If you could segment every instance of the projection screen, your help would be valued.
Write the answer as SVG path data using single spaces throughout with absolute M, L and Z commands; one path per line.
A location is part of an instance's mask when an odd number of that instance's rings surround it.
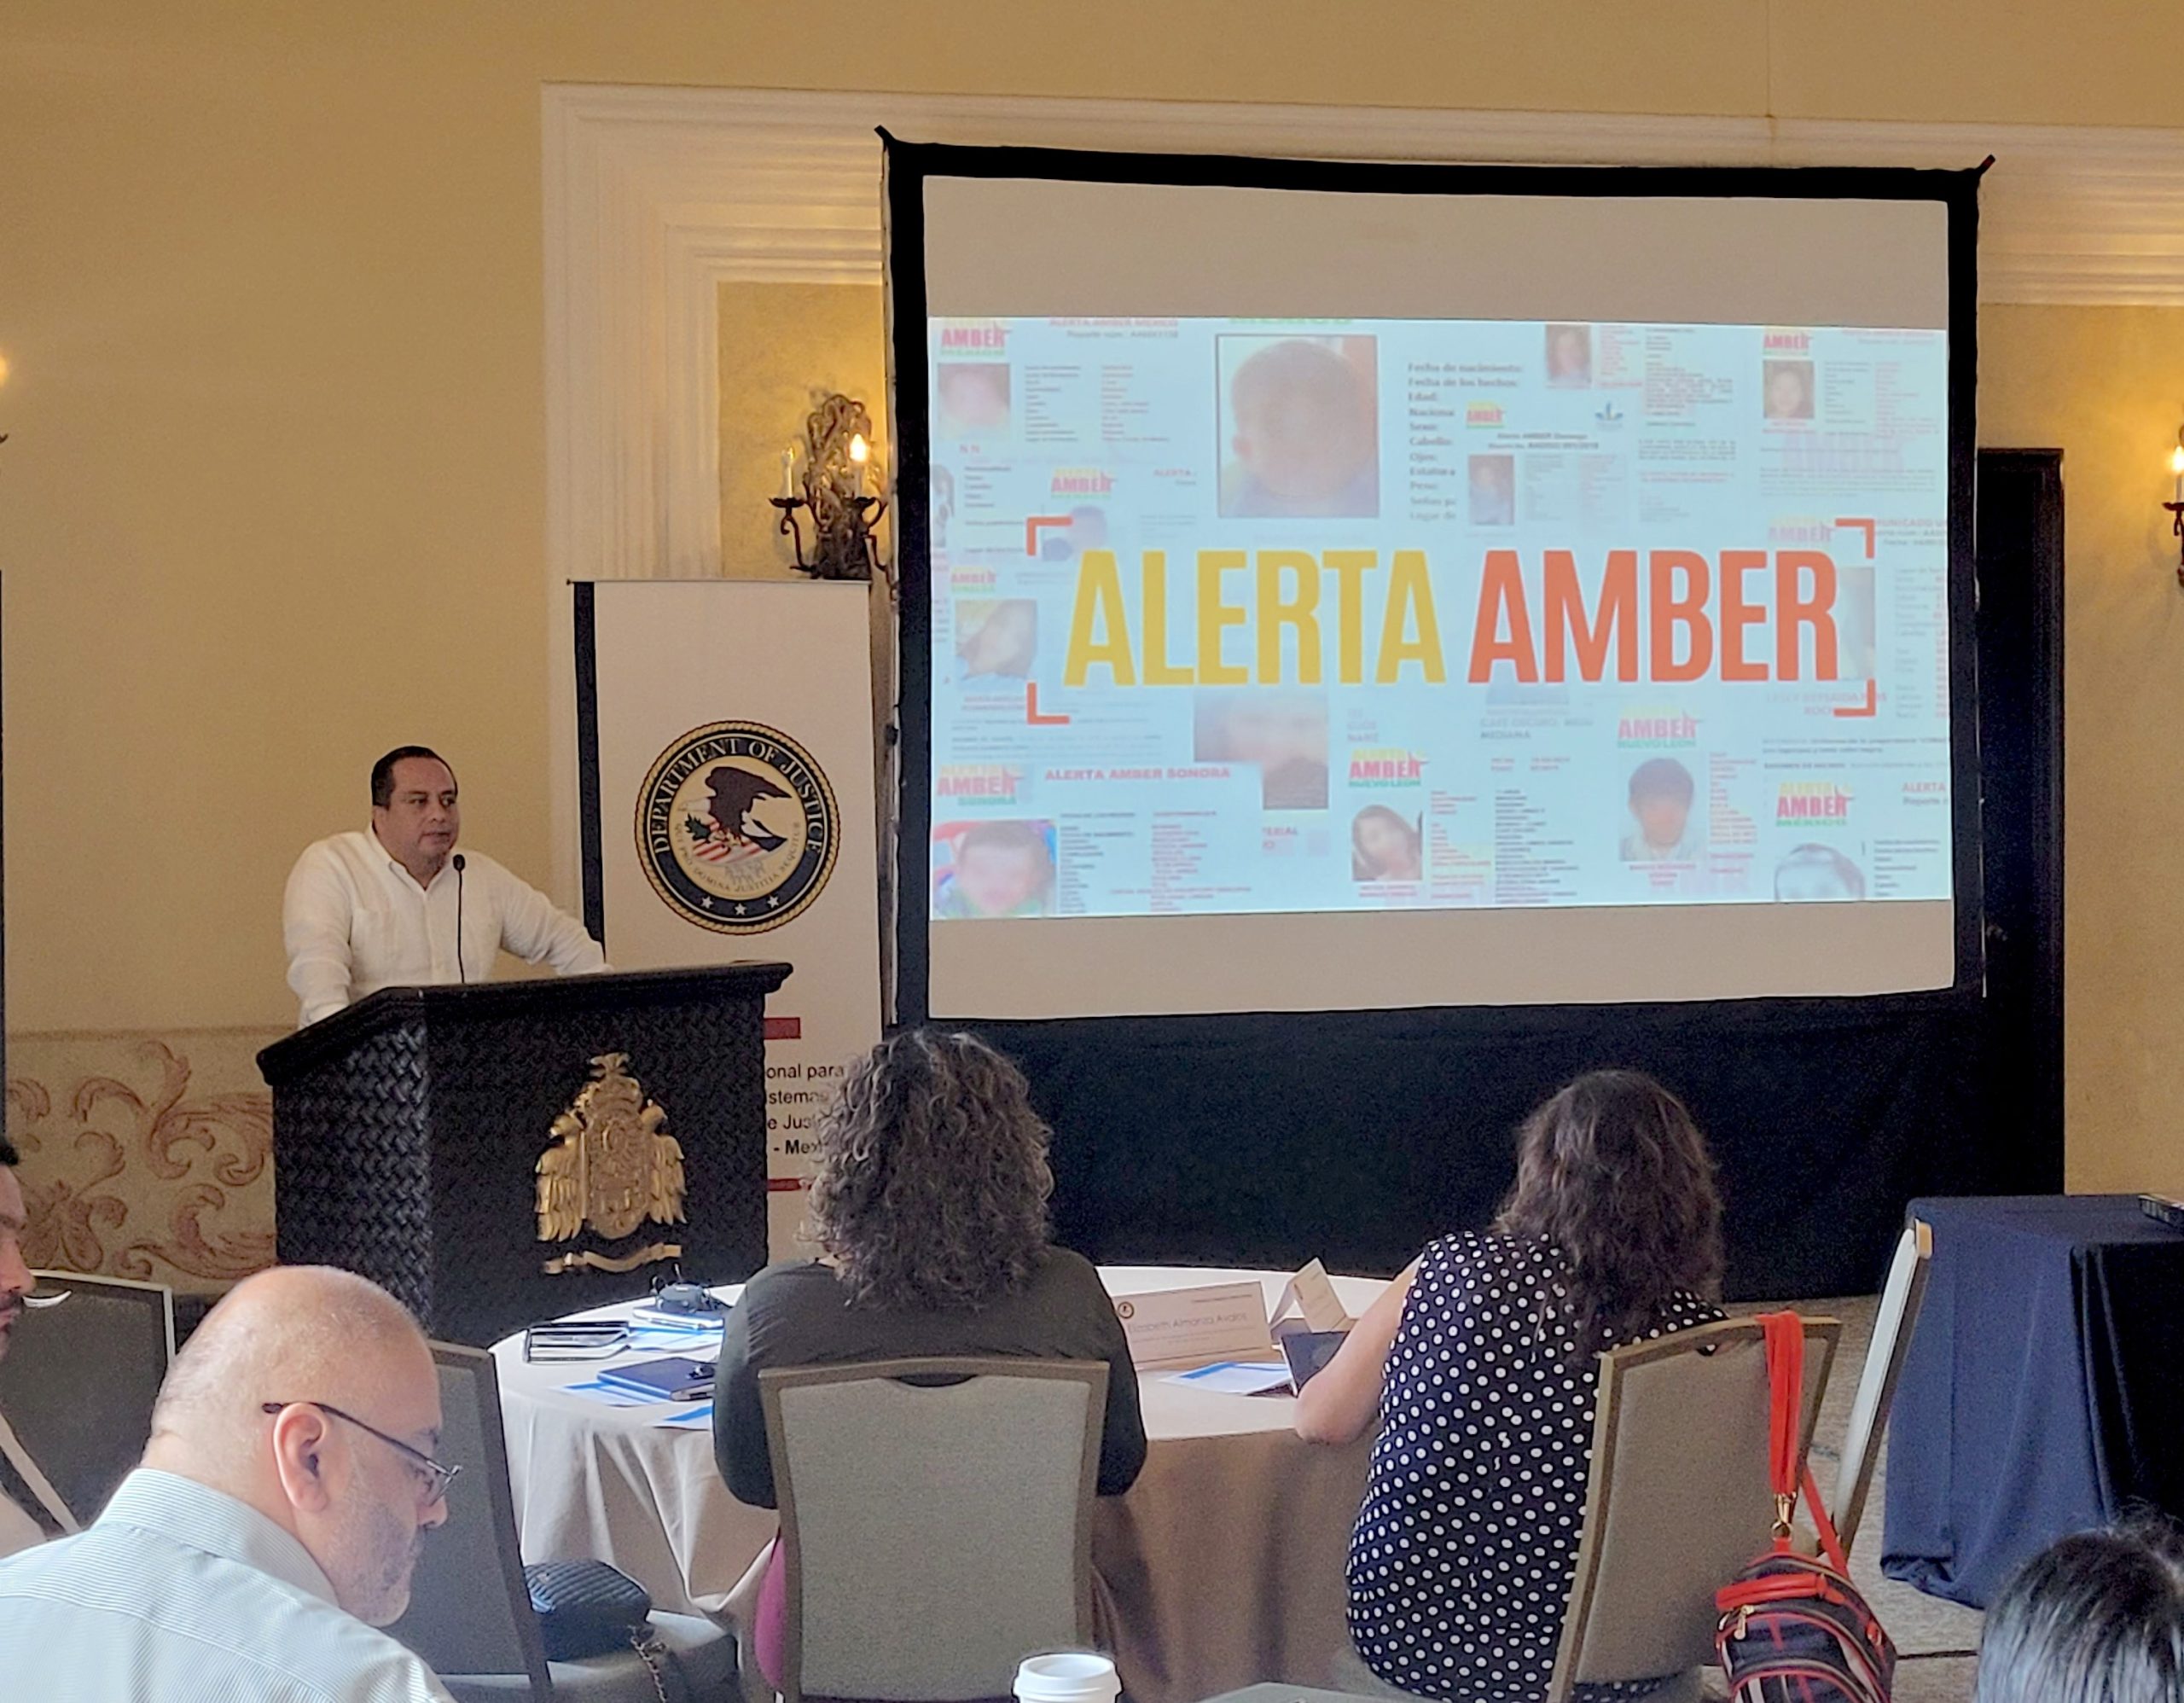
M 1944 174 L 1496 171 L 1148 160 L 1137 183 L 1124 157 L 921 148 L 914 195 L 892 185 L 891 275 L 904 536 L 902 959 L 912 1008 L 940 1018 L 1048 1017 L 1870 995 L 1949 986 L 1966 962 L 1960 888 L 1977 874 L 1952 630 L 1971 388 L 1952 342 L 1952 216 Z

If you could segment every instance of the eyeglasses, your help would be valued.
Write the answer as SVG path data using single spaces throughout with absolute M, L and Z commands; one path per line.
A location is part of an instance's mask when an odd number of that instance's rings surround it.
M 261 1404 L 262 1413 L 276 1415 L 291 1405 L 309 1405 L 358 1428 L 390 1446 L 406 1459 L 422 1476 L 427 1491 L 427 1504 L 444 1500 L 451 1485 L 462 1470 L 461 1465 L 449 1466 L 439 1462 L 422 1451 L 334 1406 L 321 1402 L 268 1402 Z

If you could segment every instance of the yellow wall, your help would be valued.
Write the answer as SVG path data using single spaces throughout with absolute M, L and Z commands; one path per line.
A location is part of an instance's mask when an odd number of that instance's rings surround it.
M 2180 122 L 2159 14 L 2116 0 L 2057 8 L 1871 0 L 1574 0 L 1565 5 L 1113 0 L 1097 9 L 1043 0 L 842 0 L 815 15 L 740 0 L 381 0 L 361 8 L 250 0 L 14 0 L 0 11 L 0 346 L 15 368 L 0 403 L 0 566 L 5 571 L 9 1021 L 16 1030 L 134 1034 L 288 1021 L 276 920 L 280 881 L 301 843 L 360 820 L 369 758 L 401 739 L 440 744 L 463 778 L 469 840 L 526 872 L 547 867 L 539 86 L 557 80 L 1388 104 L 2103 124 Z M 2184 1073 L 2156 1062 L 2170 1014 L 2154 968 L 2178 937 L 2161 860 L 2127 861 L 2175 840 L 2164 775 L 2175 642 L 2131 466 L 2168 438 L 2183 384 L 2152 315 L 1998 314 L 1987 354 L 1989 414 L 2014 441 L 2063 441 L 2073 491 L 2071 1021 L 2074 1176 L 2184 1183 L 2152 1136 L 2184 1115 Z
M 2176 1039 L 2184 933 L 2184 892 L 2169 875 L 2184 818 L 2175 802 L 2174 738 L 2184 718 L 2184 598 L 2176 579 L 2177 545 L 2160 503 L 2172 493 L 2165 461 L 2184 415 L 2184 313 L 2171 310 L 1990 308 L 1981 314 L 1980 442 L 1995 446 L 2060 447 L 2064 452 L 2067 568 L 2065 575 L 2065 1027 L 2069 1187 L 2081 1190 L 2184 1189 L 2184 1144 L 2175 1135 L 2184 1107 L 2184 1052 Z
M 779 494 L 780 452 L 791 442 L 798 444 L 801 480 L 803 423 L 818 399 L 834 391 L 863 402 L 874 421 L 872 440 L 882 468 L 889 465 L 883 295 L 879 285 L 729 282 L 719 286 L 720 446 L 723 569 L 730 577 L 796 578 L 791 542 L 776 532 L 769 499 Z M 809 552 L 812 532 L 807 524 L 803 532 Z

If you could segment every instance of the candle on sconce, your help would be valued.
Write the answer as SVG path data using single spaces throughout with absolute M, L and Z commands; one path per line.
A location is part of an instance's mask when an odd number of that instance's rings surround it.
M 2175 500 L 2184 503 L 2184 441 L 2181 441 L 2169 457 L 2169 468 L 2175 477 Z
M 783 449 L 781 458 L 781 472 L 780 497 L 782 501 L 793 501 L 796 495 L 793 484 L 794 448 L 793 445 Z
M 862 433 L 852 436 L 849 454 L 855 468 L 857 497 L 869 496 L 869 446 Z

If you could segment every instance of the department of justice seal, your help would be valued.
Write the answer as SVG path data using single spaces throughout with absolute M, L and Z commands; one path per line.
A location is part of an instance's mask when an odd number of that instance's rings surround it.
M 726 933 L 755 933 L 779 927 L 808 906 L 823 889 L 836 860 L 840 819 L 832 788 L 816 762 L 799 744 L 775 729 L 752 722 L 726 721 L 696 728 L 673 741 L 655 761 L 638 795 L 635 828 L 639 858 L 652 885 L 669 908 L 700 927 Z

